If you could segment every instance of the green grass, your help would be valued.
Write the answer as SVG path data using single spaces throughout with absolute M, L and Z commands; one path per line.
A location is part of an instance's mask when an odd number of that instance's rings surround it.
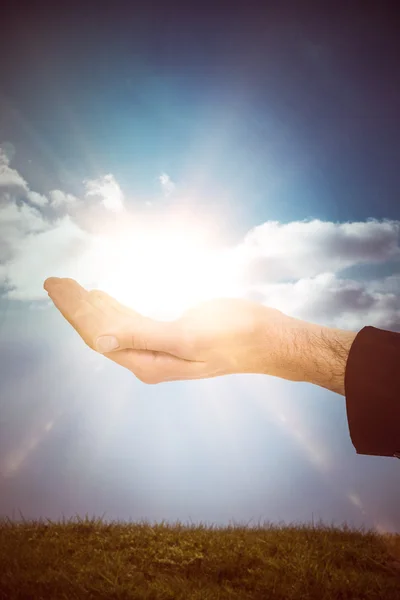
M 313 526 L 275 526 L 267 524 L 250 527 L 239 525 L 224 527 L 141 522 L 129 524 L 116 522 L 110 523 L 87 518 L 61 522 L 0 520 L 0 599 L 64 599 L 87 598 L 157 600 L 205 600 L 209 599 L 254 600 L 297 599 L 334 600 L 359 599 L 400 600 L 400 535 L 382 535 L 369 531 L 351 529 L 345 525 L 340 528 L 320 524 Z

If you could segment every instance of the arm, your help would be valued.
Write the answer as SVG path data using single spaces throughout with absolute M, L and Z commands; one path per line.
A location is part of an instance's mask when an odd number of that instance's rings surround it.
M 158 322 L 142 316 L 99 291 L 88 292 L 72 279 L 52 279 L 45 281 L 45 288 L 60 311 L 88 345 L 123 367 L 128 369 L 145 383 L 204 378 L 237 373 L 262 373 L 294 381 L 308 382 L 346 396 L 346 407 L 351 439 L 358 453 L 375 455 L 400 457 L 400 371 L 399 367 L 400 345 L 400 334 L 366 325 L 359 333 L 309 323 L 286 315 L 280 311 L 257 303 L 238 299 L 220 299 L 208 302 L 190 310 L 175 322 Z M 98 347 L 104 336 L 115 344 Z
M 400 458 L 400 371 L 399 367 L 400 349 L 400 333 L 384 330 L 371 326 L 367 326 L 356 332 L 321 326 L 289 317 L 285 321 L 285 334 L 281 336 L 283 343 L 280 354 L 281 370 L 270 373 L 293 381 L 302 381 L 314 384 L 345 396 L 346 411 L 350 437 L 358 454 L 394 457 Z
M 282 356 L 287 356 L 291 363 L 295 365 L 295 371 L 291 373 L 283 361 L 281 377 L 295 381 L 307 382 L 324 388 L 345 396 L 344 380 L 347 361 L 350 349 L 357 334 L 356 332 L 323 326 L 289 317 L 286 328 L 287 332 L 283 339 L 283 349 Z
M 140 315 L 99 291 L 88 292 L 73 280 L 51 278 L 45 282 L 45 288 L 66 319 L 71 323 L 87 344 L 129 370 L 146 383 L 159 383 L 163 381 L 204 378 L 236 373 L 261 373 L 295 381 L 309 382 L 344 395 L 344 376 L 348 352 L 357 333 L 322 326 L 291 317 L 276 309 L 242 299 L 218 299 L 206 302 L 189 310 L 175 322 L 158 322 Z M 101 348 L 99 343 L 105 339 L 108 343 Z

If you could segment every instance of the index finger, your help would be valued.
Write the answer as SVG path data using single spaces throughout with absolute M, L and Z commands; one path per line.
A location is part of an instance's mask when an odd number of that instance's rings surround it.
M 75 280 L 67 278 L 58 279 L 56 278 L 50 278 L 45 281 L 44 286 L 50 297 L 57 308 L 63 316 L 74 328 L 86 343 L 93 349 L 93 341 L 97 336 L 103 323 L 104 318 L 102 312 L 91 305 L 88 300 L 89 294 L 87 290 L 78 284 Z

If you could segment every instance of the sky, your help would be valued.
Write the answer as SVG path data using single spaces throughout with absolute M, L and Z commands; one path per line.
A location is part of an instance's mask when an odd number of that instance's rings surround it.
M 399 162 L 400 104 L 399 41 L 392 13 L 377 3 L 318 11 L 285 3 L 270 9 L 248 3 L 210 8 L 196 4 L 150 3 L 113 3 L 61 4 L 52 9 L 20 3 L 3 10 L 0 44 L 0 516 L 57 519 L 88 515 L 113 520 L 192 522 L 222 525 L 316 521 L 400 533 L 400 473 L 397 459 L 357 455 L 349 436 L 344 397 L 316 386 L 259 375 L 235 375 L 200 381 L 169 382 L 150 387 L 87 347 L 53 306 L 41 286 L 48 276 L 73 277 L 89 289 L 99 286 L 146 314 L 171 318 L 194 300 L 221 295 L 248 297 L 307 321 L 358 332 L 365 324 L 400 332 Z

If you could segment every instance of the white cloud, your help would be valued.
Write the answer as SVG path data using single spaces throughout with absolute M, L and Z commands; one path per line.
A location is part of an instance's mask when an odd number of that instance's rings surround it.
M 119 185 L 112 174 L 108 174 L 95 180 L 85 180 L 84 182 L 86 189 L 86 196 L 88 197 L 92 196 L 101 198 L 103 204 L 106 209 L 115 212 L 121 212 L 124 208 L 124 197 Z
M 43 219 L 40 213 L 34 208 L 26 204 L 19 205 L 9 202 L 0 206 L 0 263 L 4 264 L 12 260 L 26 236 L 33 235 L 46 230 L 50 226 Z
M 15 193 L 19 191 L 27 191 L 28 187 L 26 182 L 20 174 L 14 169 L 9 166 L 10 164 L 8 155 L 0 146 L 0 201 L 6 197 L 7 198 L 9 193 L 11 192 Z
M 10 167 L 9 154 L 0 148 L 0 289 L 2 294 L 15 299 L 35 300 L 43 297 L 42 284 L 44 279 L 51 274 L 76 277 L 79 272 L 84 279 L 87 249 L 90 245 L 92 237 L 81 225 L 80 220 L 90 217 L 93 222 L 96 216 L 92 211 L 95 207 L 95 203 L 86 211 L 85 204 L 70 194 L 55 189 L 49 192 L 49 198 L 30 189 L 27 183 L 16 170 Z
M 44 207 L 48 204 L 48 200 L 47 197 L 36 192 L 28 190 L 27 194 L 27 198 L 30 202 L 36 206 L 40 207 Z
M 15 252 L 8 273 L 9 279 L 8 283 L 12 286 L 12 290 L 8 292 L 8 298 L 21 300 L 28 299 L 32 300 L 39 299 L 44 297 L 42 286 L 44 281 L 48 276 L 71 277 L 90 282 L 91 272 L 88 257 L 92 239 L 90 235 L 84 231 L 67 215 L 58 221 L 56 225 L 48 228 L 39 234 L 21 237 L 18 247 Z
M 391 279 L 390 291 L 379 291 L 379 285 L 385 289 L 385 279 L 383 277 L 375 289 L 367 282 L 341 278 L 332 273 L 326 272 L 310 278 L 302 278 L 295 282 L 277 283 L 266 284 L 253 287 L 249 297 L 253 295 L 265 304 L 278 309 L 292 316 L 324 325 L 353 330 L 357 330 L 368 324 L 383 328 L 394 330 L 400 330 L 400 278 Z M 397 280 L 397 286 L 392 285 Z
M 324 272 L 338 272 L 348 267 L 365 264 L 374 264 L 400 258 L 399 238 L 400 222 L 392 220 L 380 221 L 372 219 L 365 222 L 341 223 L 326 222 L 315 220 L 282 224 L 275 221 L 267 222 L 251 230 L 236 250 L 237 260 L 243 271 L 244 280 L 250 285 L 267 281 L 278 281 L 313 277 Z
M 175 185 L 168 174 L 164 173 L 163 173 L 159 176 L 159 180 L 161 184 L 163 192 L 166 197 L 170 196 L 174 191 L 176 186 Z
M 400 331 L 400 273 L 367 281 L 355 280 L 340 274 L 347 268 L 365 264 L 383 264 L 400 259 L 399 237 L 400 221 L 370 219 L 364 222 L 333 223 L 315 220 L 287 223 L 267 222 L 251 230 L 238 245 L 230 250 L 229 269 L 236 273 L 244 295 L 250 296 L 296 317 L 331 326 L 356 330 L 367 324 Z M 126 228 L 130 227 L 132 213 L 124 208 L 124 198 L 119 185 L 111 174 L 95 180 L 86 180 L 86 200 L 81 200 L 61 190 L 51 190 L 47 197 L 30 190 L 28 185 L 16 170 L 11 168 L 8 156 L 0 150 L 0 290 L 10 298 L 31 301 L 43 298 L 42 282 L 48 276 L 70 276 L 89 286 L 100 278 L 104 263 L 101 257 L 103 234 L 117 231 L 121 221 Z M 166 193 L 172 193 L 174 186 L 168 175 L 163 174 L 159 179 Z M 119 221 L 110 218 L 110 211 L 121 214 Z
M 77 198 L 70 194 L 67 194 L 60 190 L 55 190 L 49 191 L 49 196 L 52 206 L 57 208 L 62 206 L 71 205 L 75 204 L 77 202 Z
M 399 237 L 400 221 L 370 219 L 364 222 L 333 223 L 316 220 L 281 224 L 277 222 L 268 222 L 251 230 L 235 250 L 234 255 L 243 283 L 248 286 L 248 296 L 299 318 L 341 328 L 357 329 L 368 323 L 394 330 L 400 330 L 400 276 L 383 277 L 373 282 L 357 281 L 339 276 L 342 270 L 364 264 L 383 264 L 400 259 Z
M 1 155 L 7 159 L 7 160 L 9 164 L 12 160 L 15 154 L 15 149 L 14 145 L 10 142 L 6 141 L 3 141 L 0 146 L 0 163 L 1 161 Z

